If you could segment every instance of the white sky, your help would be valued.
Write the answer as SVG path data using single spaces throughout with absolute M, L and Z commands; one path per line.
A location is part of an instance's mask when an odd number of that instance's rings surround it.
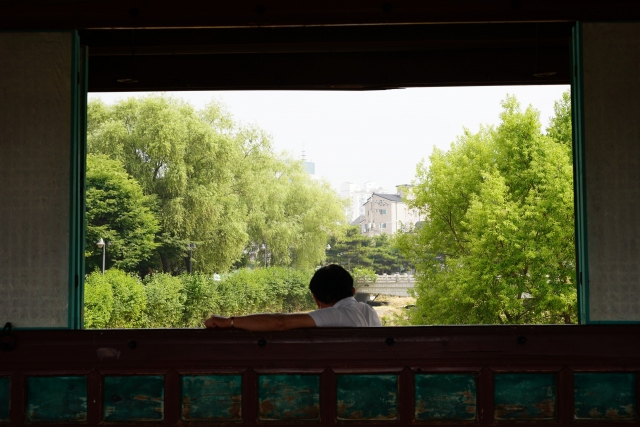
M 495 86 L 481 87 L 418 88 L 380 91 L 350 92 L 298 91 L 262 91 L 166 92 L 171 95 L 188 101 L 197 108 L 203 106 L 213 98 L 224 103 L 237 121 L 257 125 L 272 135 L 276 150 L 288 152 L 300 159 L 304 147 L 307 160 L 315 163 L 316 175 L 327 179 L 337 191 L 342 182 L 350 181 L 360 185 L 367 181 L 374 181 L 388 190 L 395 190 L 396 185 L 409 183 L 413 180 L 417 163 L 431 154 L 434 146 L 446 150 L 465 127 L 475 132 L 481 124 L 499 124 L 500 102 L 508 94 L 516 95 L 522 106 L 531 105 L 541 112 L 541 119 L 544 129 L 553 113 L 553 104 L 569 86 Z M 107 104 L 132 96 L 144 96 L 144 93 L 89 93 L 89 99 L 102 98 Z

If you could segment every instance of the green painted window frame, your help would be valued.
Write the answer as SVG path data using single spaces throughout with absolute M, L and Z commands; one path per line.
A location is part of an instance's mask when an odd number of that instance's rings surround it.
M 72 65 L 71 86 L 72 106 L 71 117 L 70 182 L 70 201 L 69 266 L 69 292 L 68 329 L 83 329 L 85 261 L 86 214 L 86 193 L 85 189 L 86 177 L 86 157 L 87 151 L 86 144 L 87 134 L 88 48 L 80 46 L 80 39 L 76 30 L 72 32 Z
M 577 22 L 573 29 L 572 36 L 572 68 L 571 77 L 572 139 L 574 186 L 574 203 L 576 270 L 579 324 L 589 324 L 589 295 L 588 288 L 589 280 L 586 206 L 586 182 L 584 137 L 583 79 L 582 46 L 582 34 L 581 23 Z

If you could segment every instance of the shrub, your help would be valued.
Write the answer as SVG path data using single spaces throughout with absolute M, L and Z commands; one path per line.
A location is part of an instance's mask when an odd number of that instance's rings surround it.
M 241 315 L 265 311 L 268 304 L 268 294 L 261 282 L 259 270 L 242 269 L 227 277 L 217 284 L 215 291 L 215 308 L 218 314 L 227 315 Z
M 271 268 L 254 270 L 242 269 L 226 277 L 220 282 L 215 282 L 214 292 L 215 296 L 212 302 L 212 308 L 217 314 L 226 315 L 241 315 L 262 312 L 291 312 L 311 310 L 315 308 L 314 302 L 308 287 L 310 276 L 308 272 L 282 267 L 269 267 Z
M 146 327 L 152 328 L 173 327 L 182 327 L 183 312 L 186 296 L 183 290 L 183 283 L 179 277 L 172 276 L 169 274 L 159 273 L 148 276 L 144 282 L 144 293 L 146 297 L 145 319 Z
M 108 327 L 114 306 L 114 298 L 111 285 L 107 279 L 99 271 L 95 271 L 88 276 L 85 282 L 84 299 L 84 327 L 88 329 L 95 328 L 104 328 Z
M 200 273 L 189 275 L 185 274 L 180 277 L 182 284 L 182 292 L 185 298 L 182 320 L 181 323 L 183 327 L 201 327 L 210 314 L 216 311 L 217 306 L 215 303 L 217 291 L 216 288 L 216 282 L 210 277 Z
M 114 269 L 110 269 L 105 272 L 104 278 L 111 286 L 114 300 L 112 312 L 108 327 L 111 328 L 138 328 L 144 326 L 144 312 L 146 304 L 144 290 L 140 281 L 137 277 L 120 270 Z
M 85 294 L 85 327 L 90 328 L 123 328 L 146 327 L 150 328 L 177 327 L 201 327 L 204 320 L 212 313 L 228 316 L 267 312 L 295 312 L 313 310 L 315 306 L 308 284 L 311 276 L 309 272 L 281 267 L 272 267 L 266 269 L 252 270 L 244 269 L 228 275 L 218 282 L 203 274 L 172 276 L 168 274 L 155 274 L 147 277 L 142 284 L 137 278 L 117 269 L 109 269 L 103 277 L 99 272 L 92 273 L 87 280 Z
M 311 274 L 304 271 L 281 267 L 273 267 L 262 271 L 264 275 L 264 283 L 267 284 L 266 289 L 271 291 L 271 295 L 272 301 L 278 304 L 274 307 L 274 311 L 285 312 L 291 312 L 306 311 L 315 309 L 314 300 L 308 286 L 311 278 Z

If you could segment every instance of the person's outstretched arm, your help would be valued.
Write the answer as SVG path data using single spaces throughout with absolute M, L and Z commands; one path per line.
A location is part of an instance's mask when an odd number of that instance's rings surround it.
M 316 324 L 312 317 L 308 314 L 256 314 L 252 315 L 233 317 L 233 326 L 231 317 L 226 317 L 213 315 L 204 322 L 206 328 L 210 329 L 223 328 L 234 328 L 255 331 L 280 331 L 303 328 L 315 328 Z

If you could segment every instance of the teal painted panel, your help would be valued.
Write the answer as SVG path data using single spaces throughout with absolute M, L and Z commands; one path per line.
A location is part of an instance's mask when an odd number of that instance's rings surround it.
M 637 396 L 637 379 L 636 374 L 630 373 L 574 373 L 574 415 L 576 420 L 635 420 L 637 416 L 636 408 Z
M 241 421 L 242 391 L 242 375 L 182 375 L 182 419 L 188 421 L 202 421 L 206 420 L 217 421 Z
M 26 418 L 28 422 L 83 422 L 87 420 L 87 376 L 52 376 L 48 377 L 27 377 L 27 399 Z
M 164 376 L 143 375 L 145 376 L 105 376 L 104 381 L 104 421 L 155 421 L 164 419 Z
M 337 419 L 342 420 L 354 420 L 358 421 L 375 420 L 398 420 L 398 375 L 382 374 L 378 375 L 370 374 L 361 375 L 350 374 L 337 376 Z
M 430 421 L 447 420 L 471 421 L 476 419 L 476 408 L 477 394 L 476 390 L 477 378 L 476 374 L 416 374 L 414 378 L 415 382 L 415 409 L 414 414 L 415 420 L 426 420 Z
M 494 381 L 495 386 L 494 403 L 494 416 L 496 420 L 552 420 L 556 418 L 556 374 L 536 373 L 515 373 L 513 374 L 495 374 Z
M 259 419 L 265 421 L 269 420 L 292 421 L 320 421 L 320 377 L 316 375 L 303 375 L 285 374 L 283 375 L 260 375 L 258 379 Z
M 10 412 L 10 377 L 0 377 L 0 422 L 5 422 L 9 421 Z

